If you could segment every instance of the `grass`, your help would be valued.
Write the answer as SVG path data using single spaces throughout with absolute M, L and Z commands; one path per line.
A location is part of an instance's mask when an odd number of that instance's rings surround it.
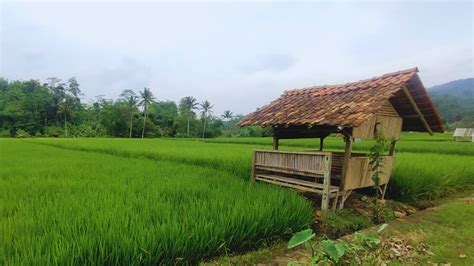
M 282 238 L 309 225 L 312 218 L 312 210 L 308 202 L 291 191 L 261 184 L 251 184 L 224 171 L 167 161 L 155 161 L 132 158 L 126 158 L 90 152 L 73 151 L 28 143 L 17 140 L 0 140 L 0 203 L 0 265 L 100 264 L 152 264 L 185 262 L 194 263 L 200 260 L 229 252 L 241 252 L 257 248 Z
M 440 263 L 442 264 L 447 263 L 454 265 L 473 265 L 474 261 L 474 204 L 471 197 L 471 202 L 457 200 L 449 203 L 444 206 L 420 214 L 403 221 L 397 221 L 389 226 L 390 230 L 385 233 L 391 235 L 395 234 L 410 237 L 413 246 L 424 244 L 433 254 L 430 256 L 420 256 L 414 260 L 421 264 Z M 464 259 L 462 255 L 466 256 Z

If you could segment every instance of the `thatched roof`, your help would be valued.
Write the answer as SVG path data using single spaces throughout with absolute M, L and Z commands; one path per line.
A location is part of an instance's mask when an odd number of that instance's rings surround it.
M 250 114 L 239 122 L 239 126 L 257 125 L 266 126 L 330 126 L 357 127 L 375 115 L 388 99 L 403 120 L 403 131 L 423 131 L 444 132 L 444 125 L 428 94 L 417 74 L 418 68 L 414 68 L 405 70 L 386 74 L 378 77 L 340 85 L 326 85 L 285 91 L 280 97 L 255 112 Z M 409 98 L 413 101 L 421 112 L 430 129 L 422 122 L 423 118 L 419 117 Z M 409 93 L 410 97 L 403 91 L 404 86 Z

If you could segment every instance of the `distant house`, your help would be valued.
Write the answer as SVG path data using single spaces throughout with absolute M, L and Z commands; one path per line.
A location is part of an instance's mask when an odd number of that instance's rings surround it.
M 474 128 L 456 128 L 455 133 L 454 131 L 453 137 L 455 141 L 459 141 L 474 142 Z

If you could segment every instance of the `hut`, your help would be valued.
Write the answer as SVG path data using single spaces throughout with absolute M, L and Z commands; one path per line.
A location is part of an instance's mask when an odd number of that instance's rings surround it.
M 455 141 L 466 142 L 474 142 L 474 128 L 456 128 L 454 133 L 453 136 L 453 137 Z
M 353 190 L 373 186 L 372 175 L 369 157 L 365 154 L 352 152 L 352 147 L 355 139 L 374 139 L 379 131 L 386 137 L 391 140 L 389 149 L 383 157 L 383 167 L 379 185 L 383 196 L 392 171 L 396 141 L 400 138 L 401 131 L 438 132 L 444 132 L 444 125 L 417 73 L 417 67 L 360 81 L 338 85 L 326 85 L 285 91 L 281 97 L 252 113 L 239 122 L 239 126 L 259 125 L 263 127 L 269 126 L 273 127 L 273 150 L 254 150 L 251 178 L 257 180 L 308 192 L 318 193 L 322 196 L 321 210 L 327 210 L 331 199 L 333 209 L 343 208 L 345 200 Z M 316 151 L 279 151 L 279 139 L 320 138 L 320 149 Z M 345 143 L 344 152 L 329 152 L 324 150 L 324 139 L 331 134 L 336 134 L 342 137 Z

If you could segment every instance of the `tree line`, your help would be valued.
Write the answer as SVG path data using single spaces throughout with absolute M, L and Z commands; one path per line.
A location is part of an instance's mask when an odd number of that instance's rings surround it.
M 150 88 L 145 88 L 136 91 L 129 89 L 124 89 L 116 100 L 107 99 L 102 95 L 96 96 L 94 100 L 87 103 L 83 102 L 83 94 L 77 79 L 73 77 L 64 82 L 56 77 L 50 77 L 44 84 L 37 80 L 19 81 L 9 81 L 0 77 L 0 137 L 121 137 L 136 138 L 177 137 L 204 138 L 224 136 L 267 136 L 271 134 L 271 129 L 252 127 L 241 128 L 236 125 L 243 115 L 234 115 L 229 109 L 220 115 L 214 115 L 213 109 L 214 105 L 207 100 L 199 101 L 193 96 L 184 97 L 177 102 L 157 99 Z

